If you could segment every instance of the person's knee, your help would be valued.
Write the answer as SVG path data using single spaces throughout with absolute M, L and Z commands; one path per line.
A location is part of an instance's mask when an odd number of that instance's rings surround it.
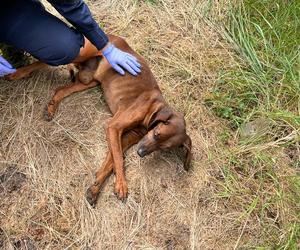
M 84 45 L 84 39 L 83 35 L 76 30 L 69 27 L 69 30 L 65 30 L 54 37 L 50 38 L 47 42 L 48 46 L 45 46 L 42 50 L 38 52 L 38 55 L 33 55 L 40 60 L 50 65 L 55 66 L 68 64 L 74 61 L 75 58 L 79 55 L 81 47 Z
M 74 60 L 79 54 L 81 46 L 79 43 L 73 42 L 72 43 L 64 41 L 60 41 L 55 45 L 57 46 L 52 46 L 46 49 L 42 55 L 38 56 L 40 60 L 50 65 L 55 66 L 63 65 L 68 64 L 74 61 Z

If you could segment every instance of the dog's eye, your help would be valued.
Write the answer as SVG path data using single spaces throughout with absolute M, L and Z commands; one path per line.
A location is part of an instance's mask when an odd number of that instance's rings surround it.
M 154 139 L 157 140 L 159 139 L 160 134 L 158 132 L 154 132 Z

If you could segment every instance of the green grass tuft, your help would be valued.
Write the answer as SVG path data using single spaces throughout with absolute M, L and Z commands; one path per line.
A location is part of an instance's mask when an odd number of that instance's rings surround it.
M 218 84 L 213 91 L 213 98 L 207 101 L 213 108 L 218 116 L 229 120 L 233 128 L 238 128 L 242 124 L 256 117 L 269 117 L 281 123 L 283 122 L 287 125 L 294 128 L 300 126 L 300 26 L 300 1 L 246 1 L 242 4 L 232 7 L 227 26 L 226 38 L 235 45 L 235 49 L 241 61 L 239 66 L 234 70 L 221 74 Z
M 248 246 L 255 249 L 295 249 L 299 248 L 300 226 L 300 178 L 298 173 L 300 158 L 300 1 L 246 0 L 231 6 L 225 26 L 226 31 L 224 36 L 234 48 L 236 57 L 236 65 L 229 70 L 222 72 L 206 103 L 217 115 L 229 122 L 229 129 L 220 135 L 220 139 L 224 144 L 225 159 L 224 166 L 219 169 L 221 178 L 218 198 L 229 201 L 240 209 L 240 215 L 237 223 L 246 225 L 248 220 L 251 216 L 259 218 L 262 229 L 262 236 L 255 246 Z M 239 131 L 235 147 L 229 148 L 226 142 L 231 139 L 229 135 L 233 131 Z M 258 130 L 250 136 L 243 135 L 252 127 Z

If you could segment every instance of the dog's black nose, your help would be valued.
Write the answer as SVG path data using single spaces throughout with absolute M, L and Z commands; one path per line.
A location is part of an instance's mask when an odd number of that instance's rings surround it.
M 146 150 L 142 148 L 139 148 L 137 151 L 138 155 L 142 158 L 146 155 Z

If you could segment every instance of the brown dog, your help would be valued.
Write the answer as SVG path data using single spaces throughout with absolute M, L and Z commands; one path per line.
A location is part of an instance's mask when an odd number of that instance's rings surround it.
M 101 57 L 94 57 L 84 62 L 75 65 L 79 71 L 75 75 L 73 69 L 69 69 L 73 79 L 73 83 L 67 86 L 57 89 L 55 94 L 49 103 L 46 112 L 46 119 L 50 121 L 53 117 L 61 100 L 75 92 L 81 91 L 95 86 L 101 83 L 104 93 L 106 101 L 113 115 L 107 126 L 106 131 L 109 149 L 105 160 L 101 168 L 96 174 L 96 181 L 87 191 L 86 196 L 89 203 L 94 205 L 97 199 L 101 186 L 109 175 L 114 171 L 116 177 L 115 188 L 115 192 L 120 199 L 126 199 L 128 192 L 124 171 L 124 164 L 123 153 L 134 144 L 138 143 L 137 153 L 141 157 L 160 149 L 164 150 L 179 146 L 183 146 L 186 150 L 186 157 L 184 165 L 185 170 L 188 170 L 191 158 L 191 138 L 186 134 L 185 121 L 183 115 L 173 110 L 165 101 L 154 77 L 149 67 L 144 59 L 129 47 L 129 46 L 122 38 L 110 35 L 109 40 L 117 47 L 137 57 L 142 66 L 142 71 L 138 76 L 134 77 L 127 73 L 123 76 L 119 75 L 109 64 L 106 60 Z

